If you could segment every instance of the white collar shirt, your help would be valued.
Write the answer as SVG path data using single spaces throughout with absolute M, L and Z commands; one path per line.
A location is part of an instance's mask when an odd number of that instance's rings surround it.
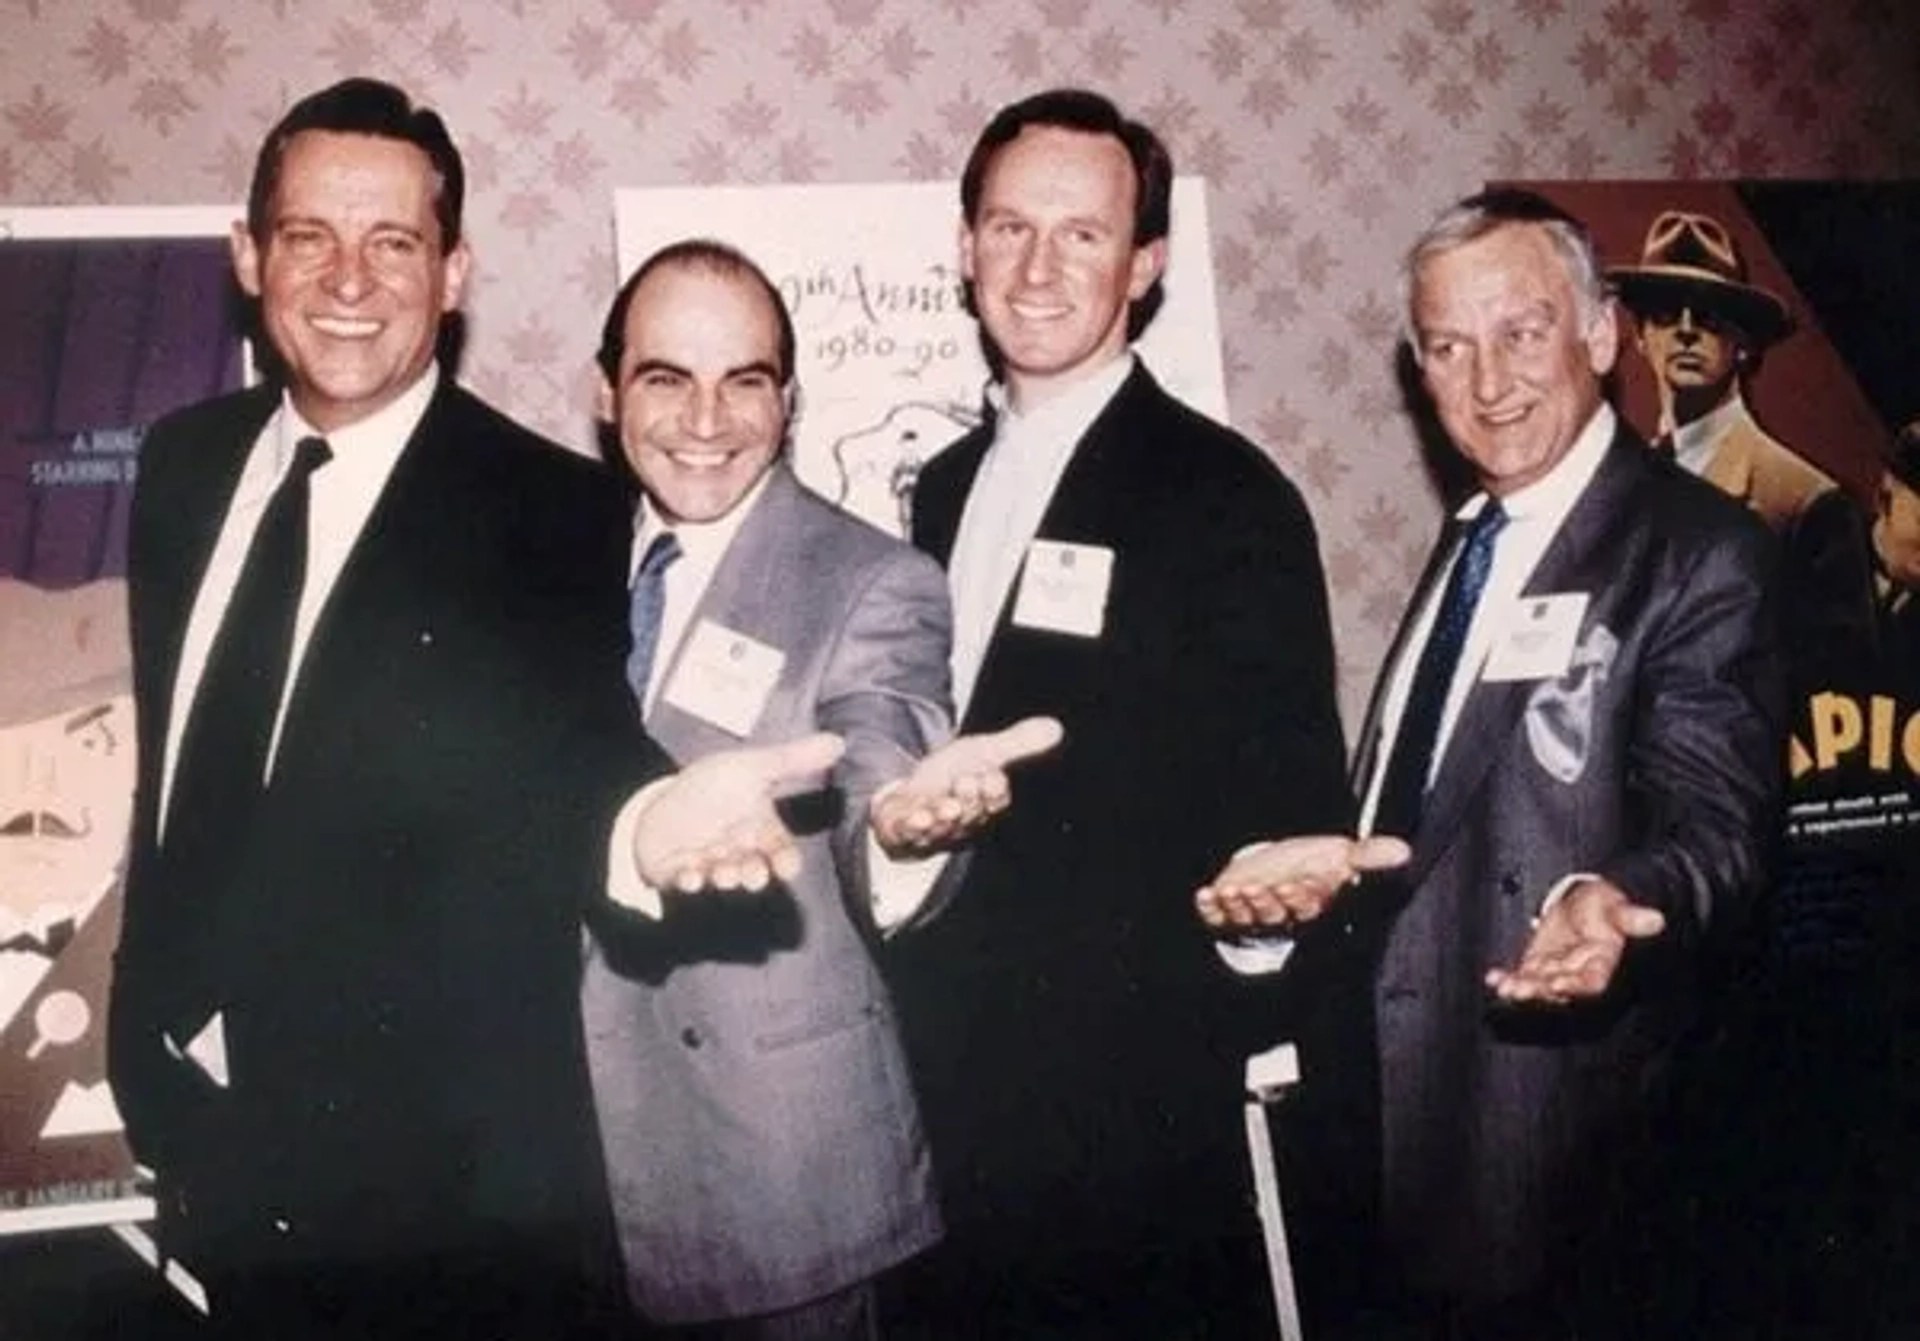
M 996 414 L 994 437 L 984 456 L 965 503 L 948 566 L 954 609 L 953 683 L 956 717 L 964 719 L 996 624 L 1014 580 L 1074 450 L 1131 373 L 1135 359 L 1129 352 L 1029 413 L 1015 412 L 1000 386 L 988 389 Z
M 1497 637 L 1505 628 L 1532 573 L 1594 475 L 1614 437 L 1617 416 L 1604 402 L 1579 435 L 1565 457 L 1540 479 L 1501 499 L 1509 520 L 1497 537 L 1490 572 L 1469 626 L 1444 707 L 1432 759 L 1437 770 L 1463 706 Z M 1360 833 L 1371 833 L 1386 765 L 1392 754 L 1412 677 L 1425 648 L 1459 545 L 1443 570 L 1435 576 L 1411 633 L 1393 668 L 1379 727 L 1379 739 L 1363 798 Z M 1466 501 L 1454 515 L 1456 522 L 1470 521 L 1487 505 L 1489 496 L 1482 491 Z
M 439 371 L 432 367 L 391 403 L 364 419 L 324 435 L 305 422 L 286 395 L 261 432 L 244 463 L 190 615 L 173 686 L 165 754 L 159 819 L 162 833 L 183 734 L 216 636 L 268 501 L 291 465 L 301 438 L 323 435 L 332 451 L 329 461 L 310 480 L 308 553 L 287 670 L 269 746 L 266 769 L 271 777 L 288 704 L 320 614 L 393 471 L 438 386 Z
M 1676 428 L 1673 433 L 1675 460 L 1691 474 L 1703 477 L 1722 441 L 1735 422 L 1746 416 L 1747 412 L 1742 396 L 1737 389 L 1727 399 L 1707 414 Z
M 667 522 L 647 497 L 641 500 L 630 564 L 630 579 L 637 571 L 642 555 L 656 537 L 671 529 L 680 545 L 680 556 L 666 568 L 663 579 L 665 599 L 646 694 L 643 717 L 651 712 L 661 690 L 671 660 L 724 557 L 767 486 L 771 467 L 753 484 L 736 505 L 720 518 L 705 522 Z

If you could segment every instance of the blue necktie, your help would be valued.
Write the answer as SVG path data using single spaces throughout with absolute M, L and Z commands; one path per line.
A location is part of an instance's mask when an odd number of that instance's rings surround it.
M 1498 500 L 1490 499 L 1469 524 L 1407 695 L 1375 812 L 1372 832 L 1414 839 L 1417 829 L 1444 709 L 1472 618 L 1490 572 L 1496 537 L 1508 519 Z
M 665 605 L 665 572 L 682 552 L 674 532 L 664 531 L 651 541 L 638 566 L 631 589 L 629 619 L 631 639 L 627 663 L 627 678 L 637 706 L 644 716 L 648 688 Z

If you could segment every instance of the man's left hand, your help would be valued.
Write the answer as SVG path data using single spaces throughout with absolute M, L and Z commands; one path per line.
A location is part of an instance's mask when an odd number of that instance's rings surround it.
M 1489 970 L 1484 983 L 1504 1002 L 1558 1004 L 1596 998 L 1607 992 L 1630 940 L 1654 937 L 1664 930 L 1665 920 L 1660 910 L 1633 903 L 1619 887 L 1605 880 L 1589 879 L 1575 884 L 1541 916 L 1517 966 Z

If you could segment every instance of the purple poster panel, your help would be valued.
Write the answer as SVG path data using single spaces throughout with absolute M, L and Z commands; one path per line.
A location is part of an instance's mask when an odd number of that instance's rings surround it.
M 239 312 L 223 238 L 214 236 L 115 236 L 139 225 L 138 211 L 97 213 L 86 235 L 40 236 L 71 221 L 25 211 L 0 214 L 0 534 L 0 988 L 0 1234 L 146 1218 L 152 1209 L 125 1144 L 105 1069 L 105 1019 L 120 912 L 120 871 L 131 810 L 135 742 L 125 604 L 126 522 L 145 429 L 169 409 L 239 385 L 244 364 Z

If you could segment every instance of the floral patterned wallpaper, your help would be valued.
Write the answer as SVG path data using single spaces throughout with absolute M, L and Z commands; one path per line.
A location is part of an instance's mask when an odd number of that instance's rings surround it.
M 1042 86 L 1076 82 L 1101 89 L 1163 132 L 1181 169 L 1208 177 L 1232 415 L 1302 486 L 1318 519 L 1333 595 L 1350 728 L 1439 517 L 1394 372 L 1399 251 L 1434 209 L 1490 178 L 1884 177 L 1920 174 L 1920 8 L 1898 0 L 764 0 L 0 0 L 0 204 L 207 204 L 240 199 L 260 133 L 291 99 L 350 72 L 391 77 L 445 113 L 471 164 L 470 229 L 480 262 L 464 376 L 484 393 L 564 442 L 589 442 L 591 340 L 614 282 L 611 195 L 617 185 L 950 178 L 993 108 Z

